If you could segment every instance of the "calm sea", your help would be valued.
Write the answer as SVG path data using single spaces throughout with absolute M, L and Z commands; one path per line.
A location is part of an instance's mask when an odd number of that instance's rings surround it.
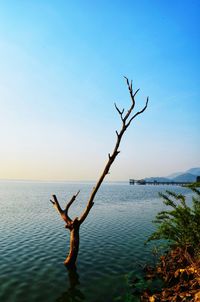
M 64 223 L 49 201 L 51 194 L 55 193 L 63 206 L 79 188 L 81 191 L 77 200 L 72 207 L 70 213 L 72 217 L 79 215 L 85 207 L 90 191 L 93 187 L 93 183 L 59 183 L 11 182 L 1 181 L 0 186 L 0 302 L 38 302 L 55 301 L 60 302 L 77 301 L 98 302 L 123 301 L 127 291 L 127 279 L 131 272 L 138 272 L 148 262 L 153 260 L 150 246 L 144 246 L 144 242 L 153 230 L 152 220 L 157 212 L 164 207 L 157 193 L 166 189 L 189 194 L 188 190 L 180 187 L 148 186 L 133 186 L 123 183 L 109 183 L 102 186 L 95 200 L 95 204 L 81 228 L 81 234 L 80 251 L 77 266 L 77 273 L 69 275 L 63 264 L 69 245 L 69 233 L 64 227 Z

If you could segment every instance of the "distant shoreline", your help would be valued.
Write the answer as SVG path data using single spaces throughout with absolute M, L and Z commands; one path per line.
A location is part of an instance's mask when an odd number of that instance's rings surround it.
M 95 184 L 96 182 L 96 180 L 63 180 L 44 180 L 20 179 L 0 179 L 0 183 L 3 182 L 13 182 L 30 183 L 80 183 L 91 184 Z M 123 180 L 119 181 L 104 181 L 104 184 L 120 183 L 129 184 L 129 182 L 128 180 L 124 181 Z

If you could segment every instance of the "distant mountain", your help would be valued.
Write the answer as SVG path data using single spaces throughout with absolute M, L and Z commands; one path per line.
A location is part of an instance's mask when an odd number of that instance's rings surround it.
M 162 182 L 170 182 L 171 180 L 171 179 L 163 177 L 151 177 L 149 178 L 145 178 L 145 181 L 150 182 L 155 182 L 153 181 Z
M 192 168 L 186 171 L 186 173 L 189 173 L 196 176 L 200 176 L 200 168 L 196 167 L 198 168 Z
M 192 168 L 184 172 L 176 172 L 166 177 L 153 177 L 145 178 L 146 181 L 151 182 L 157 181 L 158 182 L 172 182 L 170 181 L 179 182 L 195 182 L 197 176 L 200 176 L 200 168 L 198 167 L 194 168 Z
M 167 178 L 170 178 L 171 179 L 176 177 L 184 173 L 185 172 L 176 172 L 174 173 L 173 173 L 167 176 Z
M 178 182 L 195 182 L 196 180 L 196 176 L 192 174 L 188 173 L 183 173 L 185 174 L 182 174 L 174 178 L 173 177 L 173 181 Z

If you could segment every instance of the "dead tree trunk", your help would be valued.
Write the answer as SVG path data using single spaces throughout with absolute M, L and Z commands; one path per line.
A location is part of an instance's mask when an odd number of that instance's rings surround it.
M 77 258 L 79 249 L 79 234 L 80 224 L 77 218 L 76 220 L 74 220 L 72 229 L 70 229 L 70 248 L 69 253 L 64 263 L 67 267 L 71 267 L 73 268 Z
M 142 110 L 132 114 L 135 106 L 135 97 L 139 89 L 134 93 L 132 87 L 132 80 L 131 82 L 125 77 L 131 99 L 131 105 L 126 114 L 124 114 L 124 109 L 122 110 L 119 109 L 115 103 L 115 107 L 119 114 L 122 124 L 120 131 L 116 131 L 117 138 L 116 143 L 114 147 L 113 152 L 108 154 L 108 159 L 103 171 L 101 175 L 93 189 L 90 196 L 85 209 L 80 218 L 76 217 L 75 219 L 71 219 L 68 215 L 69 208 L 75 200 L 80 191 L 75 194 L 67 204 L 66 208 L 63 210 L 60 206 L 58 201 L 56 195 L 53 195 L 53 200 L 50 200 L 65 222 L 66 223 L 66 227 L 70 232 L 70 248 L 69 253 L 64 263 L 67 268 L 73 268 L 75 267 L 79 249 L 79 230 L 81 225 L 87 217 L 90 211 L 94 204 L 94 200 L 95 196 L 103 181 L 105 177 L 109 172 L 110 168 L 118 154 L 120 153 L 119 148 L 121 140 L 126 130 L 135 118 L 146 110 L 148 103 L 148 96 L 146 102 L 146 103 Z

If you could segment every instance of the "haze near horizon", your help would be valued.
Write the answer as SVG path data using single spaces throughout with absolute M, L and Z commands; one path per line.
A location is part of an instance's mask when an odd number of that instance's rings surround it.
M 108 155 L 112 150 L 116 137 L 115 131 L 120 128 L 120 119 L 114 107 L 114 101 L 121 108 L 128 108 L 130 99 L 126 84 L 123 78 L 124 75 L 133 80 L 134 89 L 140 88 L 136 101 L 138 110 L 144 106 L 147 95 L 150 99 L 148 109 L 135 120 L 127 132 L 121 144 L 121 152 L 114 164 L 106 180 L 124 180 L 154 176 L 166 176 L 178 171 L 185 171 L 191 168 L 200 166 L 199 117 L 200 106 L 199 99 L 200 92 L 199 77 L 199 21 L 200 5 L 199 1 L 114 1 L 98 1 L 94 3 L 90 1 L 29 1 L 0 1 L 0 56 L 1 60 L 0 79 L 0 106 L 1 110 L 0 129 L 1 144 L 0 155 L 0 179 L 71 180 L 95 180 L 101 172 Z

